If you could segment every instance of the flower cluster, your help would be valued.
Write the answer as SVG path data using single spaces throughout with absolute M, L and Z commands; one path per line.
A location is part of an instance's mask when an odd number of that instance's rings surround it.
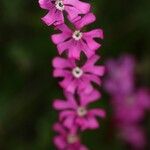
M 90 108 L 89 105 L 93 102 L 97 101 L 101 98 L 101 94 L 94 88 L 94 84 L 101 85 L 101 78 L 104 73 L 104 67 L 96 64 L 100 57 L 95 53 L 101 46 L 101 44 L 95 40 L 98 39 L 103 39 L 103 33 L 102 29 L 97 29 L 86 31 L 86 26 L 94 22 L 96 19 L 95 15 L 91 12 L 91 8 L 90 4 L 79 0 L 39 0 L 39 4 L 41 8 L 47 10 L 47 14 L 41 20 L 48 26 L 53 26 L 58 33 L 51 36 L 52 41 L 57 47 L 59 55 L 58 57 L 54 58 L 53 63 L 54 70 L 52 76 L 63 79 L 58 84 L 63 88 L 63 92 L 65 96 L 65 100 L 59 99 L 54 100 L 53 107 L 59 111 L 59 121 L 54 126 L 54 130 L 59 134 L 54 138 L 54 142 L 57 148 L 61 150 L 87 150 L 87 148 L 81 144 L 81 139 L 79 135 L 82 131 L 89 129 L 95 129 L 99 127 L 99 123 L 97 117 L 101 118 L 105 118 L 105 111 L 100 108 Z
M 136 89 L 135 86 L 134 81 L 135 61 L 133 57 L 129 55 L 124 55 L 116 61 L 117 60 L 109 60 L 107 63 L 106 67 L 108 72 L 108 76 L 105 83 L 105 87 L 106 91 L 110 94 L 111 98 L 111 105 L 113 109 L 113 116 L 114 122 L 119 131 L 119 134 L 122 139 L 128 143 L 135 149 L 143 149 L 146 143 L 146 137 L 145 139 L 144 129 L 140 125 L 141 121 L 143 121 L 145 115 L 145 111 L 149 109 L 150 109 L 150 94 L 148 90 L 144 88 L 142 88 Z

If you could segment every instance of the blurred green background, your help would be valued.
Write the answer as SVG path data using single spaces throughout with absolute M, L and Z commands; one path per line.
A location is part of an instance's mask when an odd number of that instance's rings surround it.
M 53 123 L 57 120 L 57 113 L 52 109 L 51 105 L 54 98 L 62 97 L 62 92 L 58 85 L 57 80 L 52 78 L 52 70 L 51 61 L 53 57 L 57 55 L 57 51 L 55 45 L 50 40 L 50 36 L 53 32 L 52 28 L 46 26 L 42 24 L 40 19 L 46 12 L 39 8 L 37 0 L 1 0 L 0 3 L 0 80 L 0 150 L 55 150 L 52 141 L 54 134 L 51 128 Z M 150 1 L 146 0 L 116 0 L 112 1 L 108 0 L 87 0 L 93 5 L 93 9 L 97 16 L 97 22 L 91 27 L 100 27 L 104 29 L 105 37 L 102 48 L 99 52 L 102 56 L 102 61 L 105 62 L 110 57 L 116 57 L 124 53 L 129 53 L 134 54 L 138 61 L 137 71 L 138 79 L 138 83 L 142 86 L 150 87 L 150 50 L 149 46 L 150 40 Z M 108 115 L 107 119 L 101 122 L 101 129 L 84 133 L 83 138 L 84 143 L 88 145 L 91 150 L 108 150 L 112 149 L 117 150 L 129 150 L 123 142 L 115 137 L 113 129 L 110 122 L 111 114 L 110 107 L 108 103 L 108 97 L 103 93 L 103 103 L 96 104 L 106 108 Z M 146 128 L 148 135 L 148 141 L 150 138 L 150 119 L 147 117 L 144 125 Z M 150 149 L 148 146 L 146 150 Z

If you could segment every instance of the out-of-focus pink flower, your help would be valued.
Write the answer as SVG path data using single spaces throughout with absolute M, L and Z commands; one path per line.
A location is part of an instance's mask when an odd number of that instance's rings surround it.
M 144 110 L 150 110 L 150 91 L 148 89 L 144 88 L 140 88 L 137 92 L 136 94 L 138 101 L 137 99 L 139 107 L 140 108 Z
M 69 128 L 71 128 L 76 125 L 77 126 L 81 128 L 82 130 L 89 129 L 94 129 L 99 127 L 99 124 L 96 118 L 97 117 L 105 118 L 105 112 L 104 110 L 99 108 L 89 109 L 88 106 L 91 103 L 97 101 L 100 96 L 99 92 L 95 91 L 93 91 L 93 92 L 87 95 L 81 93 L 81 95 L 77 98 L 75 100 L 75 98 L 72 94 L 68 93 L 65 94 L 67 98 L 67 100 L 62 100 L 56 99 L 53 104 L 54 108 L 60 111 L 61 111 L 59 117 L 60 117 L 60 121 L 63 121 L 63 125 Z
M 135 61 L 133 57 L 129 55 L 124 55 L 117 60 L 113 60 L 113 59 L 108 60 L 106 64 L 107 68 L 108 76 L 105 83 L 105 88 L 111 95 L 124 94 L 128 94 L 133 92 L 134 88 L 134 77 Z
M 107 74 L 108 72 L 108 77 L 106 78 L 105 87 L 106 91 L 110 94 L 111 98 L 111 104 L 113 111 L 113 117 L 115 125 L 119 132 L 121 138 L 124 140 L 137 150 L 145 147 L 146 140 L 144 131 L 141 127 L 140 124 L 143 120 L 145 116 L 145 112 L 149 109 L 150 111 L 150 92 L 146 89 L 142 88 L 136 89 L 134 81 L 135 61 L 133 57 L 128 55 L 126 55 L 121 57 L 117 60 L 109 60 L 106 66 Z
M 88 150 L 85 146 L 81 144 L 81 141 L 77 131 L 77 127 L 76 129 L 74 125 L 71 129 L 68 129 L 63 126 L 59 123 L 56 123 L 53 128 L 54 128 L 54 132 L 55 130 L 58 134 L 58 135 L 54 137 L 54 143 L 59 150 Z
M 51 24 L 58 25 L 64 23 L 64 11 L 67 12 L 68 19 L 72 21 L 73 20 L 79 17 L 79 15 L 88 13 L 90 9 L 90 5 L 89 4 L 85 2 L 81 2 L 80 0 L 39 0 L 40 7 L 43 9 L 49 10 L 48 11 L 47 15 L 42 18 L 42 19 L 48 26 L 53 25 Z
M 123 122 L 133 123 L 142 121 L 145 116 L 145 112 L 149 109 L 150 111 L 150 93 L 145 89 L 139 89 L 139 90 L 135 92 L 130 95 L 130 92 L 129 95 L 120 95 L 118 92 L 118 95 L 114 96 L 112 100 L 111 101 L 114 111 L 114 115 L 115 119 L 119 122 Z
M 60 54 L 61 54 L 65 51 L 69 52 L 68 53 L 68 57 L 70 58 L 74 58 L 79 59 L 81 51 L 83 51 L 88 58 L 95 54 L 95 52 L 101 45 L 94 40 L 96 38 L 104 39 L 103 38 L 103 31 L 100 29 L 95 29 L 88 32 L 86 32 L 82 31 L 83 27 L 95 21 L 96 18 L 95 17 L 92 13 L 89 13 L 87 14 L 79 20 L 74 23 L 75 29 L 73 30 L 66 26 L 65 24 L 57 26 L 57 30 L 58 29 L 62 32 L 57 34 L 52 35 L 52 40 L 57 46 L 59 53 Z
M 122 125 L 120 129 L 120 138 L 121 138 L 132 146 L 134 146 L 134 149 L 137 150 L 143 150 L 146 144 L 146 140 L 147 142 L 145 135 L 144 129 L 139 126 L 140 125 L 134 124 L 130 125 L 126 124 L 128 125 Z
M 96 83 L 96 84 L 100 85 L 101 83 L 100 77 L 103 76 L 104 72 L 104 66 L 95 65 L 95 64 L 99 58 L 99 56 L 95 55 L 94 56 L 87 60 L 85 64 L 83 66 L 79 67 L 75 59 L 67 59 L 59 57 L 56 57 L 53 61 L 53 65 L 55 69 L 54 68 L 54 73 L 53 73 L 55 77 L 62 77 L 63 79 L 64 80 L 60 82 L 60 86 L 62 87 L 67 91 L 73 93 L 76 91 L 79 93 L 82 92 L 86 93 L 90 93 L 93 89 L 92 82 Z

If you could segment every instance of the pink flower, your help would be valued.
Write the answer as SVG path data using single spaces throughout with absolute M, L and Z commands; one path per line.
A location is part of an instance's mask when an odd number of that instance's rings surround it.
M 108 78 L 107 78 L 105 83 L 105 87 L 108 93 L 110 94 L 111 98 L 111 105 L 113 108 L 113 117 L 116 128 L 119 130 L 119 134 L 121 138 L 129 144 L 135 149 L 143 149 L 145 145 L 146 141 L 144 130 L 141 128 L 140 124 L 143 120 L 145 116 L 145 112 L 149 109 L 150 109 L 150 92 L 147 90 L 143 88 L 136 89 L 134 81 L 135 61 L 133 57 L 128 55 L 126 55 L 116 60 L 109 60 L 106 66 L 108 73 Z
M 133 57 L 129 55 L 125 55 L 116 60 L 109 60 L 106 66 L 107 72 L 108 70 L 108 76 L 105 83 L 105 87 L 107 91 L 112 97 L 111 103 L 114 108 L 114 115 L 116 119 L 120 122 L 129 122 L 129 123 L 133 122 L 137 122 L 141 121 L 144 117 L 145 115 L 145 111 L 150 108 L 150 94 L 147 90 L 142 88 L 138 90 L 135 89 L 134 76 L 135 65 L 135 61 Z
M 48 10 L 48 14 L 41 19 L 49 26 L 53 24 L 56 25 L 64 23 L 64 11 L 67 12 L 68 16 L 67 14 L 69 20 L 73 20 L 77 18 L 80 14 L 84 14 L 88 13 L 90 9 L 90 5 L 88 3 L 82 2 L 78 0 L 39 0 L 40 7 L 43 9 L 44 9 Z
M 97 117 L 101 118 L 105 118 L 105 110 L 98 108 L 89 109 L 89 104 L 98 100 L 101 96 L 99 92 L 94 89 L 94 84 L 101 85 L 101 77 L 104 73 L 104 66 L 96 65 L 97 61 L 100 57 L 96 55 L 96 51 L 101 45 L 95 39 L 103 39 L 103 31 L 100 29 L 95 29 L 85 33 L 84 27 L 89 24 L 95 22 L 96 18 L 93 13 L 89 13 L 90 11 L 90 4 L 86 3 L 81 0 L 38 0 L 41 8 L 46 10 L 49 12 L 41 19 L 47 26 L 53 25 L 55 30 L 59 30 L 60 33 L 52 35 L 52 40 L 57 46 L 59 54 L 65 53 L 66 58 L 60 57 L 56 57 L 53 62 L 54 71 L 53 73 L 54 77 L 59 77 L 63 79 L 59 83 L 61 87 L 62 87 L 66 97 L 66 100 L 56 99 L 53 104 L 54 108 L 59 111 L 59 119 L 60 123 L 56 123 L 54 126 L 54 130 L 59 134 L 54 137 L 54 143 L 58 150 L 88 150 L 81 142 L 80 138 L 79 133 L 86 129 L 95 129 L 99 127 L 99 122 L 97 121 Z M 80 59 L 80 58 L 82 52 L 87 56 L 85 61 Z M 68 23 L 71 27 L 70 28 L 64 23 Z
M 114 108 L 114 116 L 118 123 L 125 123 L 127 122 L 128 124 L 142 121 L 145 116 L 145 112 L 149 109 L 150 111 L 150 94 L 147 90 L 143 89 L 141 89 L 131 94 L 124 96 L 119 94 L 112 99 L 112 105 Z
M 88 150 L 85 146 L 81 144 L 81 141 L 79 136 L 77 132 L 77 128 L 74 128 L 74 127 L 71 129 L 70 130 L 64 127 L 59 123 L 57 123 L 54 125 L 54 129 L 57 133 L 58 131 L 58 135 L 54 137 L 54 143 L 59 150 Z
M 145 88 L 142 88 L 138 89 L 138 90 L 136 94 L 137 99 L 138 103 L 138 105 L 141 109 L 146 110 L 144 111 L 150 110 L 150 90 L 149 90 Z
M 108 92 L 112 95 L 117 95 L 118 93 L 125 94 L 127 93 L 128 94 L 133 92 L 134 88 L 134 77 L 135 61 L 133 57 L 129 55 L 123 55 L 123 56 L 118 59 L 119 60 L 112 59 L 108 60 L 106 64 L 106 68 L 108 76 L 105 83 L 105 87 Z
M 127 124 L 123 125 L 122 125 L 120 129 L 120 138 L 127 142 L 128 143 L 136 150 L 143 150 L 145 148 L 146 144 L 146 140 L 144 128 L 142 128 L 138 125 L 137 124 L 129 125 L 125 125 Z
M 75 60 L 76 59 L 67 59 L 59 57 L 57 57 L 53 60 L 54 72 L 53 71 L 54 77 L 61 77 L 64 79 L 58 84 L 67 91 L 75 94 L 76 90 L 79 94 L 80 92 L 89 93 L 93 90 L 92 82 L 96 83 L 96 84 L 100 85 L 101 83 L 100 77 L 104 74 L 104 66 L 100 66 L 96 65 L 95 64 L 99 58 L 99 56 L 95 55 L 94 55 L 86 61 L 86 62 L 83 66 L 79 67 L 79 66 Z
M 88 107 L 89 103 L 97 101 L 97 100 L 100 96 L 99 92 L 95 91 L 93 91 L 93 92 L 87 95 L 86 95 L 82 93 L 79 97 L 75 99 L 75 98 L 76 97 L 69 93 L 65 93 L 67 100 L 63 100 L 57 99 L 55 100 L 53 105 L 55 109 L 61 111 L 59 117 L 61 122 L 62 120 L 63 124 L 63 125 L 69 128 L 72 128 L 73 126 L 77 126 L 81 128 L 81 130 L 90 129 L 95 129 L 99 127 L 99 124 L 96 118 L 97 117 L 105 118 L 105 112 L 104 110 L 99 108 L 89 109 Z
M 101 45 L 94 40 L 96 38 L 104 39 L 103 38 L 103 32 L 101 29 L 97 29 L 87 32 L 82 31 L 82 29 L 84 26 L 89 24 L 95 21 L 95 17 L 92 13 L 88 13 L 90 14 L 87 14 L 79 20 L 74 23 L 75 28 L 76 29 L 72 30 L 65 25 L 65 24 L 57 26 L 57 30 L 58 29 L 63 32 L 56 34 L 52 35 L 52 40 L 57 46 L 59 53 L 60 54 L 61 54 L 65 51 L 67 51 L 67 54 L 69 58 L 74 58 L 79 59 L 81 51 L 83 51 L 88 58 L 89 58 L 96 53 L 95 52 Z

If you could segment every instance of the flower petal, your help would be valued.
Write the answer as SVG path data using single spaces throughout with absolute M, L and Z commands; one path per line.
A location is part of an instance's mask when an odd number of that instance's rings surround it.
M 63 125 L 66 127 L 71 128 L 74 126 L 74 116 L 69 116 L 63 121 Z
M 75 112 L 70 110 L 66 110 L 61 112 L 60 113 L 59 117 L 61 121 L 65 119 L 66 117 L 75 115 Z
M 67 143 L 66 142 L 63 138 L 62 136 L 57 136 L 55 137 L 54 138 L 54 143 L 56 146 L 57 147 L 60 149 L 65 149 Z
M 89 115 L 94 117 L 95 116 L 102 117 L 100 118 L 105 118 L 106 114 L 106 112 L 102 109 L 97 108 L 96 110 L 96 108 L 91 110 L 88 112 Z
M 95 15 L 93 13 L 89 13 L 87 14 L 81 18 L 81 19 L 76 22 L 75 23 L 75 27 L 78 29 L 80 29 L 87 25 L 89 25 L 89 24 L 94 22 L 96 19 Z
M 102 29 L 95 29 L 93 30 L 88 32 L 84 32 L 84 36 L 87 37 L 95 38 L 99 38 L 103 39 L 104 38 L 103 31 Z
M 52 4 L 50 0 L 39 0 L 39 4 L 42 9 L 45 9 L 50 10 L 52 8 Z
M 99 128 L 99 124 L 97 120 L 95 119 L 97 118 L 92 117 L 88 117 L 88 127 L 92 129 L 94 129 Z
M 54 43 L 54 44 L 58 44 L 63 42 L 70 37 L 70 34 L 66 33 L 58 33 L 60 34 L 55 34 L 51 36 L 51 38 Z
M 71 109 L 74 107 L 71 105 L 70 104 L 68 101 L 56 99 L 57 100 L 54 100 L 53 106 L 56 110 L 60 110 Z
M 97 90 L 93 90 L 91 93 L 87 94 L 81 93 L 80 96 L 80 102 L 82 106 L 85 106 L 92 102 L 94 102 L 98 100 L 101 96 L 101 95 Z
M 46 15 L 42 18 L 43 22 L 47 24 L 49 26 L 53 24 L 60 24 L 64 22 L 64 19 L 62 13 L 60 11 L 56 11 L 56 9 L 54 8 L 50 10 L 47 14 L 48 15 Z
M 61 69 L 67 68 L 71 68 L 75 67 L 75 60 L 72 59 L 68 60 L 70 59 L 66 59 L 59 57 L 55 57 L 53 60 L 53 67 L 56 68 L 63 68 Z
M 70 0 L 72 1 L 68 0 L 64 0 L 64 3 L 68 5 L 72 5 L 74 7 L 81 12 L 79 13 L 81 14 L 85 14 L 89 12 L 90 10 L 90 4 L 86 3 L 87 2 L 82 2 L 78 0 Z
M 53 125 L 53 129 L 56 133 L 57 132 L 62 135 L 64 135 L 62 136 L 66 135 L 66 131 L 65 130 L 60 123 L 56 123 Z
M 72 44 L 72 39 L 68 40 L 70 41 L 66 41 L 62 43 L 59 43 L 57 46 L 59 54 L 61 55 L 64 51 L 69 49 L 69 48 Z

